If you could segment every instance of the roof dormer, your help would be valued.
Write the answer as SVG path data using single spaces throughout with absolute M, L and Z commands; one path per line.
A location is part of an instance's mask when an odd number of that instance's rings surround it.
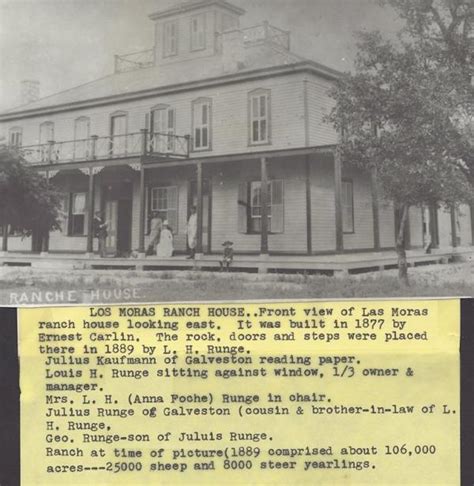
M 154 57 L 156 65 L 160 65 L 172 62 L 176 62 L 214 55 L 218 53 L 218 34 L 230 29 L 238 28 L 240 24 L 240 17 L 246 11 L 224 0 L 200 0 L 196 1 L 183 3 L 165 10 L 154 13 L 149 16 L 155 23 L 155 38 Z

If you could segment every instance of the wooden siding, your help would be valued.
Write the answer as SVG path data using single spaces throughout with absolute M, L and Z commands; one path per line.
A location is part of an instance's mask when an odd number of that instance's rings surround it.
M 414 248 L 423 247 L 423 230 L 422 211 L 420 207 L 411 207 L 409 211 L 409 220 L 410 242 L 410 247 Z
M 213 107 L 212 120 L 212 151 L 199 152 L 199 156 L 250 152 L 303 147 L 305 142 L 303 89 L 302 74 L 293 74 L 284 76 L 223 86 L 218 89 L 214 88 L 204 89 L 130 102 L 123 102 L 108 106 L 99 106 L 89 109 L 73 110 L 48 116 L 39 116 L 1 123 L 0 131 L 7 136 L 10 127 L 17 126 L 23 127 L 23 146 L 39 144 L 39 125 L 45 121 L 54 121 L 56 142 L 74 140 L 74 122 L 79 117 L 88 117 L 90 121 L 90 134 L 105 137 L 110 135 L 110 115 L 119 110 L 127 113 L 127 132 L 133 133 L 145 128 L 146 118 L 152 107 L 158 104 L 167 104 L 176 109 L 176 134 L 181 135 L 191 134 L 191 111 L 192 101 L 201 97 L 211 98 Z M 248 93 L 258 88 L 269 89 L 271 93 L 271 144 L 263 145 L 249 146 Z
M 308 112 L 309 128 L 309 145 L 314 146 L 337 144 L 337 134 L 333 127 L 324 120 L 324 117 L 329 114 L 335 102 L 326 94 L 331 87 L 331 82 L 322 79 L 315 76 L 311 76 L 307 83 Z
M 351 181 L 353 185 L 353 207 L 354 229 L 354 233 L 344 233 L 344 250 L 366 249 L 374 247 L 373 222 L 373 214 L 370 175 L 353 168 L 344 168 L 342 175 L 343 180 Z
M 395 246 L 395 223 L 394 210 L 393 203 L 382 198 L 381 197 L 379 204 L 379 220 L 380 240 L 380 244 L 382 248 L 391 248 Z
M 335 210 L 334 177 L 333 161 L 332 157 L 315 157 L 311 159 L 310 171 L 311 191 L 311 203 L 312 209 L 311 213 L 312 229 L 312 246 L 313 252 L 335 251 L 336 245 Z
M 260 165 L 257 160 L 253 162 L 247 162 L 236 165 L 223 165 L 215 170 L 212 184 L 213 188 L 212 201 L 213 210 L 212 231 L 212 248 L 220 252 L 222 242 L 229 239 L 234 242 L 234 248 L 236 252 L 260 252 L 260 235 L 239 233 L 238 228 L 238 189 L 240 183 L 260 180 Z M 268 161 L 268 169 L 269 179 L 282 179 L 284 183 L 284 233 L 269 234 L 269 252 L 291 252 L 306 253 L 306 215 L 305 176 L 304 157 L 291 159 L 277 159 Z
M 465 204 L 461 204 L 459 208 L 458 215 L 458 220 L 459 224 L 458 231 L 458 235 L 460 238 L 460 246 L 469 246 L 473 244 L 472 238 L 471 223 L 471 216 L 470 209 L 469 205 Z

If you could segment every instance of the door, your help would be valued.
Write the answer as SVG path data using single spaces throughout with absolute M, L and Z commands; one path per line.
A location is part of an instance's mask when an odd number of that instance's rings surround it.
M 131 234 L 132 212 L 132 201 L 127 199 L 118 200 L 117 217 L 117 255 L 119 256 L 128 257 L 131 250 Z
M 126 133 L 127 129 L 126 124 L 126 114 L 121 114 L 112 116 L 111 121 L 111 155 L 116 156 L 122 156 L 126 154 Z
M 106 247 L 106 252 L 108 255 L 115 256 L 117 253 L 117 237 L 118 215 L 118 200 L 107 200 L 105 203 L 105 220 L 108 226 L 107 230 Z
M 208 254 L 211 250 L 210 246 L 211 228 L 211 200 L 210 181 L 204 178 L 203 183 L 203 192 L 202 190 L 203 198 L 202 204 L 203 222 L 203 234 L 202 238 L 203 246 L 203 252 Z M 188 219 L 191 212 L 191 206 L 197 206 L 197 181 L 190 181 L 190 188 L 188 200 Z
M 171 108 L 167 107 L 153 110 L 151 118 L 152 130 L 151 128 L 152 136 L 152 146 L 154 152 L 165 153 L 173 152 L 174 148 L 174 137 L 173 137 L 175 130 L 175 111 Z

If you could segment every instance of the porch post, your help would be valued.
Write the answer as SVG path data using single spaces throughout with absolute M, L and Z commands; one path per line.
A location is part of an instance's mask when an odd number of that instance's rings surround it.
M 377 178 L 377 171 L 374 167 L 371 172 L 371 186 L 372 202 L 373 226 L 374 250 L 378 251 L 380 250 L 380 246 L 379 209 L 378 185 Z
M 456 216 L 455 207 L 453 204 L 450 208 L 451 231 L 451 239 L 452 247 L 455 248 L 457 247 L 457 237 L 456 220 Z
M 48 254 L 49 250 L 49 229 L 44 232 L 45 233 L 41 232 L 41 250 L 40 255 L 46 256 Z M 49 171 L 46 171 L 46 179 L 48 186 L 50 178 L 49 175 Z
M 8 238 L 9 226 L 8 224 L 4 224 L 2 228 L 2 253 L 6 253 L 8 250 Z
M 141 160 L 140 169 L 139 197 L 139 246 L 138 251 L 140 259 L 145 257 L 145 169 L 142 161 Z
M 260 255 L 268 255 L 269 251 L 268 244 L 268 183 L 267 162 L 266 158 L 262 156 L 261 161 L 261 186 L 260 190 L 261 194 L 261 245 Z
M 88 193 L 88 217 L 87 240 L 87 252 L 88 256 L 92 256 L 93 252 L 94 225 L 94 209 L 95 205 L 94 182 L 94 172 L 92 167 L 89 168 Z
M 343 234 L 343 230 L 342 203 L 342 164 L 339 147 L 338 149 L 337 147 L 334 156 L 334 170 L 335 192 L 335 214 L 336 236 L 336 252 L 342 252 L 344 248 Z
M 312 213 L 311 188 L 311 173 L 310 156 L 306 155 L 305 160 L 305 171 L 306 193 L 306 216 L 307 238 L 307 251 L 308 255 L 312 255 Z
M 203 251 L 203 188 L 202 167 L 202 163 L 197 161 L 197 203 L 196 207 L 197 215 L 197 224 L 196 247 L 196 255 L 202 255 Z
M 138 251 L 140 259 L 145 257 L 145 206 L 146 202 L 145 183 L 145 176 L 144 157 L 147 152 L 147 147 L 148 131 L 146 128 L 140 130 L 142 135 L 142 157 L 140 161 L 140 174 L 139 197 L 139 243 Z

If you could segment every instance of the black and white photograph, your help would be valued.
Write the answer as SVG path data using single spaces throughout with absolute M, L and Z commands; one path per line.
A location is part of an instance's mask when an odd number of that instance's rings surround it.
M 470 0 L 197 0 L 0 0 L 0 222 L 2 235 L 0 257 L 0 302 L 4 305 L 129 301 L 197 301 L 226 299 L 327 298 L 472 295 L 474 279 L 474 219 L 473 96 L 474 2 Z

